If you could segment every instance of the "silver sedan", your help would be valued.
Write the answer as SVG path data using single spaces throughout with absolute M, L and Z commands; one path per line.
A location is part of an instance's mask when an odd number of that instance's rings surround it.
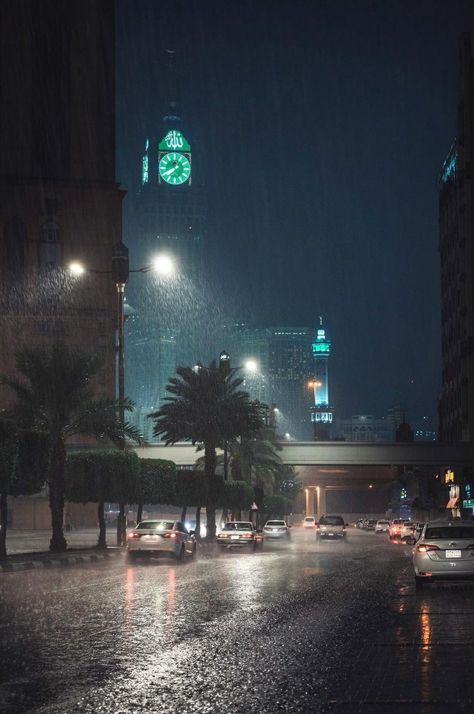
M 128 533 L 127 544 L 127 554 L 129 559 L 133 559 L 137 556 L 141 555 L 162 554 L 174 556 L 177 560 L 183 560 L 185 556 L 194 557 L 196 553 L 196 540 L 193 531 L 188 532 L 183 523 L 179 521 L 143 520 L 133 530 Z
M 426 523 L 413 551 L 413 562 L 416 586 L 420 590 L 425 583 L 437 580 L 453 580 L 474 578 L 474 522 L 468 521 L 456 520 L 450 521 L 431 521 Z
M 284 520 L 268 520 L 263 529 L 264 540 L 289 540 L 290 536 L 290 532 L 289 527 Z

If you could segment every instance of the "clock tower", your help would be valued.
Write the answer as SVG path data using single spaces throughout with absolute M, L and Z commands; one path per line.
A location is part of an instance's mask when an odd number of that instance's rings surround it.
M 150 135 L 144 138 L 144 147 L 141 159 L 141 183 L 136 203 L 137 247 L 140 259 L 148 263 L 152 255 L 164 250 L 176 259 L 179 272 L 183 277 L 199 282 L 202 277 L 202 255 L 206 216 L 205 195 L 193 144 L 192 133 L 183 121 L 179 104 L 174 52 L 167 50 L 167 99 L 162 120 Z
M 165 253 L 171 256 L 176 265 L 176 275 L 170 279 L 173 283 L 172 287 L 152 286 L 153 277 L 134 281 L 129 290 L 131 313 L 126 325 L 127 333 L 126 365 L 127 375 L 127 394 L 136 404 L 138 413 L 147 413 L 160 407 L 166 394 L 166 385 L 175 372 L 177 364 L 193 364 L 202 358 L 198 351 L 199 337 L 196 322 L 196 304 L 188 305 L 185 296 L 196 295 L 203 285 L 203 247 L 206 217 L 206 197 L 199 170 L 201 164 L 190 127 L 182 119 L 178 94 L 174 51 L 166 51 L 167 65 L 164 80 L 167 95 L 161 120 L 143 140 L 143 152 L 140 158 L 140 186 L 134 201 L 130 240 L 133 266 L 148 266 L 156 254 Z

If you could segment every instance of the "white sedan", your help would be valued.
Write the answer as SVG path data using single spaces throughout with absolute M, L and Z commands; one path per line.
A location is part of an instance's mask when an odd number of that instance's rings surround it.
M 185 556 L 194 557 L 196 553 L 196 540 L 193 531 L 188 532 L 183 523 L 179 521 L 146 520 L 141 522 L 128 534 L 127 543 L 127 555 L 130 560 L 140 555 L 163 554 L 172 555 L 178 560 L 183 560 Z

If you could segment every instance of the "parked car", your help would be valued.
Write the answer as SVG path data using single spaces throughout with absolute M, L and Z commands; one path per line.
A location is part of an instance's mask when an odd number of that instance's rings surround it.
M 280 540 L 284 539 L 289 540 L 291 534 L 290 532 L 290 528 L 284 520 L 268 520 L 263 529 L 263 534 L 264 540 L 271 539 Z
M 327 515 L 321 517 L 316 527 L 316 537 L 318 541 L 324 538 L 331 539 L 342 539 L 346 537 L 346 528 L 344 520 L 341 515 Z
M 384 519 L 380 519 L 376 521 L 375 529 L 375 533 L 384 533 L 388 532 L 389 526 L 390 524 L 388 520 Z
M 314 528 L 316 524 L 316 521 L 314 516 L 308 516 L 304 518 L 303 523 L 303 527 L 306 528 Z
M 130 560 L 140 555 L 163 554 L 172 555 L 178 560 L 183 560 L 185 556 L 194 557 L 196 553 L 196 540 L 193 531 L 188 532 L 183 523 L 178 521 L 143 520 L 127 534 L 127 555 Z
M 223 527 L 217 534 L 217 542 L 220 547 L 233 548 L 239 548 L 246 547 L 254 550 L 263 543 L 263 538 L 261 532 L 257 531 L 251 522 L 239 521 L 226 522 Z
M 474 579 L 474 522 L 457 520 L 451 521 L 431 521 L 426 523 L 420 538 L 413 550 L 413 563 L 416 587 L 420 589 L 427 583 L 437 580 L 451 580 Z

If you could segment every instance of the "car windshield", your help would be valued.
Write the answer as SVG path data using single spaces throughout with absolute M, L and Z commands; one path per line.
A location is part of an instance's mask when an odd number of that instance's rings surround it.
M 137 525 L 137 529 L 142 530 L 157 530 L 161 531 L 168 530 L 172 530 L 174 525 L 174 521 L 142 521 Z
M 474 541 L 474 527 L 450 526 L 444 526 L 442 527 L 428 527 L 426 531 L 425 539 L 434 540 L 469 540 Z
M 341 516 L 325 516 L 320 519 L 319 524 L 320 525 L 328 525 L 337 526 L 344 525 L 344 522 Z
M 229 522 L 231 523 L 226 523 L 223 529 L 224 530 L 253 530 L 253 525 L 249 522 Z
M 303 520 L 310 522 L 313 522 L 314 521 L 314 517 L 307 517 Z
M 285 521 L 281 521 L 275 520 L 273 521 L 267 521 L 266 526 L 286 526 L 286 525 Z

